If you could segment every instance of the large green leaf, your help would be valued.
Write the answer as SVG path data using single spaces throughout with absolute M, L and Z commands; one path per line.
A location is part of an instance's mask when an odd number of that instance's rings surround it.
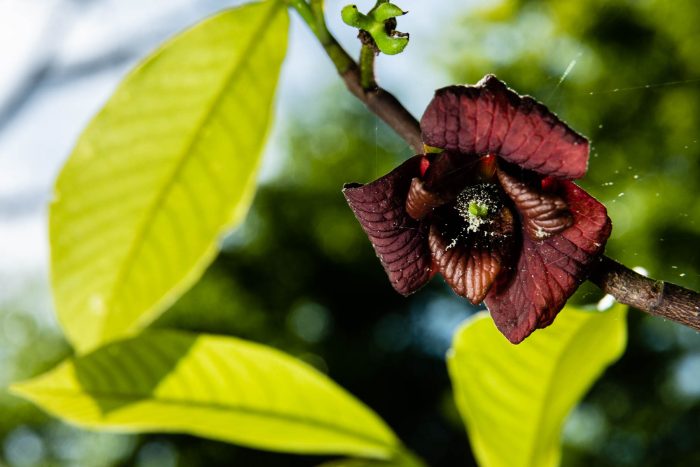
M 535 332 L 519 345 L 510 344 L 497 329 L 487 313 L 480 313 L 466 323 L 455 335 L 453 346 L 448 355 L 448 363 L 457 405 L 466 424 L 473 450 L 480 464 L 486 467 L 545 467 L 558 465 L 561 457 L 560 440 L 562 426 L 566 416 L 601 374 L 605 368 L 621 356 L 626 346 L 626 306 L 616 305 L 606 312 L 582 311 L 569 306 L 565 308 L 550 327 Z
M 206 20 L 167 42 L 126 78 L 106 105 L 88 126 L 58 178 L 50 214 L 51 265 L 55 304 L 60 322 L 74 346 L 82 352 L 147 325 L 198 278 L 215 255 L 220 235 L 243 219 L 254 193 L 257 171 L 270 121 L 275 87 L 286 50 L 288 19 L 283 3 L 271 0 L 226 11 Z
M 376 414 L 324 375 L 300 361 L 271 348 L 233 338 L 162 330 L 147 330 L 140 336 L 108 344 L 88 354 L 66 361 L 55 369 L 30 381 L 14 385 L 12 391 L 30 400 L 54 415 L 84 427 L 131 432 L 183 432 L 263 449 L 300 453 L 325 453 L 388 459 L 402 448 L 394 434 Z

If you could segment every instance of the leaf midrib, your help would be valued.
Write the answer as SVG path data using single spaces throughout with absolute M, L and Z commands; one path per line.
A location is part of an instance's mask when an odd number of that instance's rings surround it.
M 154 222 L 157 212 L 161 209 L 183 170 L 194 153 L 193 149 L 199 141 L 203 131 L 208 125 L 223 100 L 223 96 L 243 69 L 242 64 L 248 60 L 260 43 L 258 38 L 273 17 L 277 14 L 281 4 L 277 1 L 273 0 L 274 4 L 268 13 L 261 20 L 243 49 L 241 55 L 232 67 L 228 77 L 220 88 L 214 95 L 208 112 L 204 112 L 202 119 L 185 148 L 170 176 L 166 179 L 166 183 L 158 193 L 151 206 L 144 215 L 120 269 L 113 284 L 109 297 L 106 301 L 106 312 L 102 315 L 101 326 L 98 335 L 103 338 L 106 334 L 106 325 L 108 317 L 124 283 L 129 274 L 141 248 L 142 248 Z
M 88 397 L 98 400 L 122 402 L 130 404 L 141 402 L 146 402 L 171 406 L 191 407 L 195 408 L 225 411 L 247 415 L 258 416 L 262 418 L 274 419 L 293 424 L 316 428 L 320 431 L 330 431 L 372 444 L 381 448 L 389 453 L 393 452 L 398 447 L 384 441 L 365 434 L 342 426 L 316 419 L 255 408 L 238 405 L 188 400 L 181 400 L 164 397 L 152 397 L 148 395 L 121 393 L 116 392 L 108 393 L 93 390 L 80 392 L 71 389 L 55 388 L 30 388 L 27 394 L 53 396 L 77 399 Z M 20 387 L 19 392 L 23 393 Z
M 553 384 L 548 384 L 544 392 L 544 396 L 538 405 L 534 427 L 540 427 L 545 416 L 546 404 L 552 396 Z M 556 360 L 549 375 L 548 381 L 552 381 L 552 375 L 556 375 L 564 362 L 564 355 L 568 352 L 560 352 L 557 356 Z M 592 321 L 590 317 L 586 317 L 586 322 L 584 326 L 580 327 L 573 333 L 569 335 L 564 346 L 561 348 L 566 349 L 582 330 L 587 328 Z M 530 447 L 528 455 L 525 457 L 528 459 L 527 466 L 533 466 L 534 458 L 536 452 L 535 443 L 530 443 Z

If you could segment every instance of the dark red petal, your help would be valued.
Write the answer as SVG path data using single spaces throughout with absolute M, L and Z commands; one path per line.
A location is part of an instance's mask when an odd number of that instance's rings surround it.
M 438 90 L 422 117 L 421 126 L 424 143 L 431 146 L 468 153 L 483 154 L 493 152 L 507 161 L 542 174 L 565 178 L 580 178 L 586 173 L 589 151 L 588 141 L 570 128 L 543 105 L 528 96 L 520 96 L 491 74 L 487 75 L 476 86 L 451 86 Z
M 547 327 L 587 275 L 590 264 L 604 249 L 605 243 L 611 232 L 611 223 L 604 206 L 572 182 L 561 181 L 561 193 L 573 217 L 573 225 L 560 233 L 541 241 L 534 241 L 527 235 L 522 236 L 522 247 L 516 268 L 509 274 L 502 274 L 490 290 L 485 300 L 497 327 L 512 343 L 519 343 L 537 328 Z
M 414 177 L 411 182 L 406 201 L 406 211 L 413 219 L 420 220 L 422 219 L 436 208 L 446 203 L 438 194 L 426 190 L 423 183 L 418 177 Z
M 566 203 L 562 198 L 554 192 L 543 189 L 540 181 L 536 179 L 536 183 L 528 183 L 528 181 L 518 179 L 503 170 L 497 170 L 497 177 L 503 189 L 513 201 L 521 215 L 525 232 L 534 240 L 541 240 L 561 232 L 570 226 L 573 220 Z
M 475 183 L 481 175 L 480 168 L 480 158 L 472 155 L 458 153 L 450 151 L 444 151 L 436 154 L 428 154 L 429 166 L 421 178 L 422 184 L 422 188 L 426 191 L 435 194 L 441 200 L 443 204 L 454 200 L 467 184 Z
M 403 295 L 411 294 L 424 285 L 431 278 L 431 258 L 428 246 L 428 224 L 418 222 L 407 215 L 405 208 L 407 195 L 412 178 L 419 174 L 421 156 L 414 156 L 383 177 L 366 185 L 349 184 L 344 187 L 343 192 L 347 201 L 371 242 L 394 288 Z
M 463 241 L 450 246 L 437 227 L 433 225 L 430 230 L 429 243 L 431 252 L 439 271 L 447 283 L 457 294 L 466 298 L 473 304 L 477 304 L 483 301 L 488 291 L 501 269 L 502 255 L 495 249 L 480 248 L 475 245 L 466 246 Z

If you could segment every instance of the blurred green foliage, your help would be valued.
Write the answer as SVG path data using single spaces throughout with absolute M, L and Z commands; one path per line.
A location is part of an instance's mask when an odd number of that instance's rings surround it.
M 288 154 L 276 178 L 260 188 L 246 224 L 225 241 L 224 250 L 200 282 L 154 325 L 226 333 L 280 347 L 318 367 L 377 411 L 407 444 L 434 467 L 474 464 L 453 402 L 443 354 L 457 325 L 474 310 L 436 279 L 426 289 L 407 299 L 395 294 L 339 191 L 344 182 L 371 180 L 383 174 L 411 154 L 408 147 L 350 97 L 338 83 L 307 107 L 303 116 L 286 124 Z M 534 95 L 594 142 L 589 172 L 580 184 L 607 205 L 615 228 L 606 253 L 630 266 L 643 266 L 652 276 L 700 289 L 700 53 L 700 6 L 695 0 L 586 0 L 566 2 L 552 0 L 488 2 L 488 8 L 465 11 L 434 45 L 436 58 L 424 65 L 450 69 L 454 82 L 473 83 L 490 71 L 519 92 Z M 564 466 L 700 465 L 700 337 L 692 330 L 630 310 L 629 348 L 574 413 L 565 427 Z M 24 403 L 3 395 L 0 400 L 1 461 L 14 465 L 134 465 L 145 466 L 274 465 L 305 466 L 320 464 L 323 459 L 266 453 L 184 436 L 124 436 L 84 434 L 49 419 Z M 2 383 L 41 372 L 68 352 L 56 333 L 31 318 L 29 304 L 5 304 L 0 311 L 3 335 L 0 347 Z M 592 286 L 581 289 L 575 301 L 590 302 L 601 296 Z M 19 333 L 26 333 L 21 342 L 12 340 Z

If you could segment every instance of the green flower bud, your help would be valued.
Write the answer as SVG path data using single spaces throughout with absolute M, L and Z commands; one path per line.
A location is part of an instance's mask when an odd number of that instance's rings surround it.
M 350 26 L 366 31 L 372 38 L 379 51 L 388 55 L 393 55 L 402 52 L 408 43 L 409 39 L 408 35 L 395 31 L 395 17 L 407 14 L 402 9 L 386 0 L 380 0 L 374 8 L 367 14 L 363 14 L 358 10 L 356 5 L 348 5 L 343 8 L 341 12 L 341 16 L 344 22 Z

